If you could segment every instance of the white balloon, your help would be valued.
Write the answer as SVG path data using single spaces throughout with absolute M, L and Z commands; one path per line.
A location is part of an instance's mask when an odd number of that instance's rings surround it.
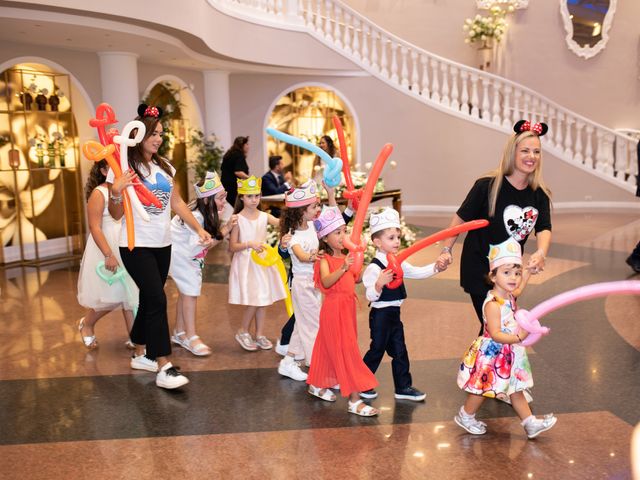
M 120 162 L 123 173 L 129 170 L 128 157 L 128 147 L 133 147 L 142 141 L 146 132 L 146 127 L 141 121 L 135 120 L 126 124 L 121 134 L 113 136 L 113 142 L 120 145 Z M 150 218 L 139 199 L 133 186 L 127 186 L 127 192 L 131 203 L 134 208 L 142 219 L 148 222 Z M 137 129 L 136 135 L 132 138 L 129 138 L 130 133 L 135 129 Z

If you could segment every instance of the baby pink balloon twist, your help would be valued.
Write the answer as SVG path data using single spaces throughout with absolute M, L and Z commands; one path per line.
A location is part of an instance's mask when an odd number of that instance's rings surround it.
M 550 328 L 541 326 L 538 319 L 562 307 L 584 300 L 617 294 L 631 294 L 640 295 L 640 281 L 636 280 L 628 280 L 626 281 L 619 281 L 600 283 L 584 286 L 568 291 L 553 297 L 539 304 L 530 311 L 523 309 L 518 309 L 515 313 L 515 318 L 519 326 L 530 334 L 520 344 L 524 346 L 528 346 L 535 343 L 544 335 L 549 334 Z

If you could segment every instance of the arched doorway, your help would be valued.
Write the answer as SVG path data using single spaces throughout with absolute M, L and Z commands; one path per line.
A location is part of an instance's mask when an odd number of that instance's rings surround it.
M 273 107 L 268 120 L 268 125 L 289 134 L 306 140 L 317 145 L 323 135 L 327 135 L 333 139 L 336 149 L 339 148 L 336 132 L 332 119 L 335 114 L 339 117 L 343 125 L 349 158 L 352 164 L 356 163 L 356 123 L 354 117 L 345 100 L 340 97 L 333 89 L 327 86 L 299 86 L 289 91 L 278 99 Z M 318 178 L 322 166 L 317 160 L 315 155 L 305 150 L 267 137 L 267 149 L 268 155 L 282 155 L 286 171 L 291 171 L 297 182 L 302 182 L 310 178 Z M 339 156 L 338 150 L 335 156 Z
M 57 71 L 45 64 L 30 62 L 14 64 L 0 73 L 0 264 L 20 263 L 25 264 L 61 259 L 82 253 L 85 237 L 83 184 L 80 171 L 79 138 L 74 101 L 82 105 L 82 111 L 93 108 L 84 104 L 70 74 Z

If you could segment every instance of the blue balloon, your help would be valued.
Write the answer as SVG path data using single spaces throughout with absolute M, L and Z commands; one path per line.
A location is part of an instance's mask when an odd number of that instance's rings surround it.
M 323 150 L 319 147 L 309 142 L 269 127 L 266 129 L 266 133 L 279 140 L 299 147 L 312 152 L 320 157 L 326 165 L 326 167 L 323 175 L 324 181 L 329 187 L 335 187 L 339 185 L 341 181 L 342 161 L 339 157 L 332 158 Z

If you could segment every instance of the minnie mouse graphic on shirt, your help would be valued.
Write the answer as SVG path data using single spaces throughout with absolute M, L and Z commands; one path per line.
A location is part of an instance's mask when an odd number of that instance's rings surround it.
M 504 209 L 503 216 L 504 225 L 506 230 L 510 236 L 519 242 L 524 241 L 534 228 L 538 217 L 538 211 L 536 208 L 529 206 L 522 208 L 516 205 L 510 205 Z

